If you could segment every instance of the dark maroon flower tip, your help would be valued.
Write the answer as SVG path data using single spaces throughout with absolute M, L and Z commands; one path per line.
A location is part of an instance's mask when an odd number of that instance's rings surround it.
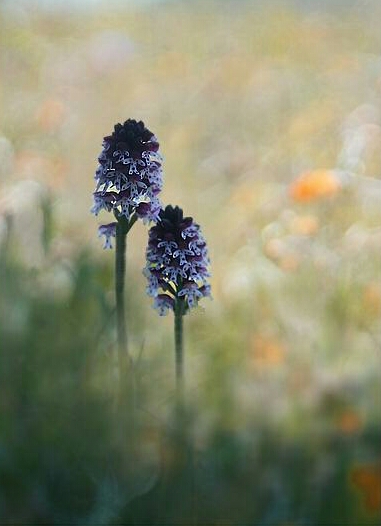
M 105 142 L 109 144 L 110 149 L 113 151 L 128 151 L 131 157 L 136 158 L 140 156 L 143 151 L 157 151 L 159 147 L 159 144 L 151 131 L 147 129 L 142 121 L 137 122 L 135 119 L 129 119 L 125 121 L 123 125 L 119 123 L 114 126 L 114 131 L 111 135 L 104 138 Z

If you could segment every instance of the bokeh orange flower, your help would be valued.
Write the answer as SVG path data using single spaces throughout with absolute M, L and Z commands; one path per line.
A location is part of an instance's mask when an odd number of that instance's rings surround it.
M 278 264 L 281 269 L 286 272 L 292 272 L 297 271 L 300 265 L 300 260 L 297 256 L 296 254 L 291 254 L 291 253 L 286 255 L 278 261 Z
M 285 346 L 276 337 L 258 334 L 255 334 L 251 336 L 250 344 L 252 364 L 255 366 L 264 367 L 271 367 L 280 365 L 284 363 L 286 352 Z
M 291 228 L 291 233 L 295 235 L 309 236 L 313 236 L 318 232 L 319 228 L 319 221 L 317 217 L 312 215 L 303 215 L 299 216 L 295 216 L 292 221 L 290 226 Z
M 37 122 L 43 131 L 47 132 L 51 132 L 55 131 L 60 128 L 67 114 L 67 110 L 63 102 L 57 99 L 49 98 L 44 101 L 38 109 L 36 113 L 36 118 Z
M 374 317 L 378 317 L 381 313 L 381 285 L 377 282 L 373 281 L 368 283 L 364 289 L 363 294 L 363 303 L 365 311 L 369 316 Z
M 306 172 L 300 175 L 291 185 L 289 190 L 290 196 L 295 202 L 305 203 L 313 201 L 318 199 L 331 197 L 337 194 L 341 187 L 341 183 L 335 174 L 333 170 L 318 169 Z
M 363 428 L 363 420 L 359 414 L 355 410 L 349 409 L 341 413 L 337 420 L 337 424 L 338 428 L 343 434 L 350 435 L 354 434 L 359 431 Z
M 52 157 L 47 156 L 43 152 L 35 150 L 21 150 L 15 158 L 15 172 L 17 175 L 17 179 L 29 179 L 36 180 L 45 184 L 54 189 L 61 188 L 64 183 L 68 168 L 68 162 L 66 158 L 60 156 Z
M 371 513 L 376 513 L 381 511 L 381 470 L 379 466 L 372 464 L 368 464 L 355 467 L 351 472 L 350 477 L 351 481 L 356 489 L 360 490 L 363 495 L 365 508 Z

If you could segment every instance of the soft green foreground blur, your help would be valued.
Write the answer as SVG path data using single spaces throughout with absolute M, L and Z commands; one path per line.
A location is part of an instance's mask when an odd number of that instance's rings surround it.
M 381 508 L 381 330 L 381 34 L 379 28 L 381 6 L 376 2 L 351 2 L 341 7 L 322 2 L 261 2 L 175 2 L 124 9 L 105 2 L 86 11 L 42 11 L 31 2 L 0 4 L 0 405 L 0 524 L 166 524 L 292 526 L 379 525 Z M 201 225 L 211 253 L 213 301 L 206 300 L 185 321 L 187 432 L 191 452 L 185 461 L 177 456 L 171 433 L 174 394 L 173 317 L 160 318 L 151 307 L 142 274 L 147 228 L 138 223 L 128 236 L 127 298 L 130 349 L 135 365 L 137 404 L 133 410 L 128 395 L 121 405 L 117 403 L 118 381 L 113 285 L 113 251 L 103 251 L 96 226 L 113 218 L 90 216 L 94 176 L 103 136 L 110 134 L 115 123 L 130 118 L 141 119 L 158 136 L 164 158 L 164 203 L 178 204 Z

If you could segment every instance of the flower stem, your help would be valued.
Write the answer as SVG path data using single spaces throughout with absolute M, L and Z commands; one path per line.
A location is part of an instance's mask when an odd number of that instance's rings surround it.
M 133 449 L 135 444 L 136 418 L 136 403 L 137 399 L 135 374 L 133 361 L 128 349 L 128 335 L 126 319 L 125 288 L 126 262 L 127 236 L 130 230 L 138 218 L 134 213 L 128 220 L 126 217 L 116 214 L 117 223 L 116 229 L 115 272 L 115 285 L 117 328 L 118 354 L 118 383 L 116 401 L 119 435 L 125 441 L 128 433 L 131 438 L 131 448 Z
M 128 350 L 128 343 L 126 319 L 125 298 L 125 289 L 126 259 L 127 235 L 137 219 L 136 213 L 132 215 L 129 220 L 123 216 L 116 214 L 115 216 L 117 220 L 116 231 L 115 271 L 115 290 L 116 302 L 117 324 L 118 350 L 118 355 L 119 367 L 123 372 L 125 363 L 131 360 Z
M 176 377 L 176 388 L 179 402 L 182 402 L 184 386 L 184 360 L 183 337 L 183 326 L 184 304 L 184 300 L 177 297 L 174 312 L 174 325 L 175 347 L 175 355 Z
M 117 324 L 118 350 L 119 366 L 124 362 L 125 355 L 128 355 L 128 350 L 127 331 L 125 315 L 125 306 L 124 291 L 125 281 L 126 259 L 127 231 L 126 226 L 123 222 L 118 221 L 116 228 L 116 241 L 115 264 L 115 288 L 116 302 Z

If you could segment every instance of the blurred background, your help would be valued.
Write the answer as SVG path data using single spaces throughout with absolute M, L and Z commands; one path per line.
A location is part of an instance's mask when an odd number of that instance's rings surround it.
M 381 328 L 381 63 L 380 2 L 363 0 L 139 1 L 1 0 L 0 5 L 0 406 L 0 523 L 5 524 L 92 524 L 371 525 L 379 525 L 381 508 Z M 176 464 L 166 439 L 174 398 L 173 317 L 159 318 L 145 293 L 144 262 L 147 228 L 139 222 L 129 234 L 127 291 L 130 350 L 135 362 L 138 402 L 132 417 L 129 404 L 115 410 L 115 387 L 117 380 L 113 282 L 113 251 L 103 251 L 96 227 L 112 218 L 90 216 L 94 177 L 103 137 L 127 118 L 141 119 L 160 141 L 165 177 L 162 201 L 180 205 L 201 224 L 211 255 L 213 301 L 207 300 L 185 320 L 186 378 L 189 416 L 188 430 L 193 446 L 192 469 L 184 469 L 171 486 L 162 482 L 165 466 Z

